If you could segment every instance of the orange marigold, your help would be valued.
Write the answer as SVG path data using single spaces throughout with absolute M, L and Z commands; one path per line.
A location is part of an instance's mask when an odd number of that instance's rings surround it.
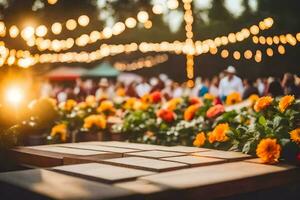
M 137 100 L 138 102 L 138 99 L 133 97 L 129 98 L 125 101 L 125 102 L 123 106 L 124 109 L 128 110 L 133 109 L 134 104 Z
M 96 97 L 94 95 L 90 95 L 86 97 L 85 101 L 87 105 L 88 106 L 92 107 L 95 106 L 96 102 L 97 103 Z
M 116 92 L 117 96 L 124 97 L 126 94 L 126 92 L 124 88 L 122 87 L 121 87 L 117 89 Z
M 195 104 L 190 106 L 185 110 L 184 115 L 184 120 L 189 121 L 193 119 L 197 111 L 201 105 L 199 104 Z
M 136 110 L 144 110 L 148 109 L 149 105 L 149 104 L 139 100 L 138 100 L 134 102 L 133 109 Z
M 204 145 L 206 140 L 205 134 L 206 133 L 202 132 L 197 134 L 195 139 L 193 143 L 194 146 L 199 147 L 203 146 Z
M 215 135 L 211 132 L 210 132 L 206 135 L 208 135 L 208 139 L 209 143 L 214 143 L 216 140 Z
M 104 113 L 108 115 L 113 115 L 116 111 L 114 107 L 114 105 L 112 101 L 106 100 L 104 101 L 102 101 L 97 109 L 97 112 L 100 113 Z
M 221 123 L 223 124 L 218 124 L 214 129 L 212 133 L 214 136 L 216 141 L 220 142 L 224 142 L 228 140 L 227 133 L 230 130 L 229 125 L 228 123 Z
M 286 109 L 295 101 L 295 97 L 291 95 L 286 95 L 288 96 L 285 96 L 280 99 L 278 107 L 279 107 L 280 112 L 285 112 Z
M 60 137 L 61 141 L 65 142 L 67 139 L 67 128 L 66 124 L 57 124 L 59 125 L 54 125 L 56 126 L 52 127 L 50 135 L 52 136 L 50 137 L 55 137 L 56 135 L 60 135 Z
M 226 97 L 226 105 L 232 105 L 238 103 L 242 101 L 242 97 L 241 97 L 240 93 L 236 92 L 234 92 L 230 94 Z
M 166 106 L 165 104 L 166 109 L 173 111 L 177 108 L 177 106 L 183 102 L 183 99 L 181 98 L 174 98 L 170 100 L 166 103 Z
M 259 98 L 259 96 L 255 94 L 253 94 L 247 98 L 249 99 L 247 100 L 250 100 L 252 104 L 253 105 Z
M 291 140 L 299 144 L 300 144 L 300 128 L 297 128 L 293 130 L 289 133 L 290 135 Z
M 278 144 L 276 139 L 266 138 L 268 139 L 262 139 L 258 145 L 256 151 L 257 156 L 260 158 L 263 163 L 267 163 L 272 164 L 278 162 L 278 160 L 280 156 L 281 150 L 281 146 Z
M 141 97 L 141 101 L 144 103 L 148 103 L 146 104 L 151 103 L 152 103 L 151 97 L 150 94 L 146 94 Z
M 189 103 L 190 105 L 199 104 L 203 104 L 200 98 L 196 97 L 193 97 L 189 98 Z
M 219 104 L 216 105 L 211 107 L 207 110 L 206 115 L 208 118 L 213 118 L 225 112 L 225 109 L 223 105 Z
M 259 112 L 267 107 L 272 104 L 273 100 L 273 98 L 269 96 L 264 96 L 266 97 L 262 97 L 258 99 L 254 105 L 254 110 L 257 112 Z
M 69 99 L 65 102 L 60 103 L 59 107 L 64 110 L 69 111 L 71 111 L 77 104 L 77 102 L 76 101 L 72 99 Z
M 96 127 L 101 129 L 105 129 L 107 124 L 106 121 L 106 120 L 105 116 L 101 115 L 91 115 L 87 117 L 84 120 L 84 122 L 83 127 L 87 129 L 91 129 L 92 127 Z

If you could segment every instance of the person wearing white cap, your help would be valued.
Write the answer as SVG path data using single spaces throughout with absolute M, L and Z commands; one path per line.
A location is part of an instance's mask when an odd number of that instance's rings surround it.
M 241 78 L 240 78 L 234 74 L 236 74 L 236 69 L 232 66 L 228 66 L 228 67 L 225 71 L 226 75 L 225 77 L 221 79 L 219 87 L 219 95 L 222 100 L 223 100 L 229 95 L 234 92 L 238 92 L 241 96 L 243 93 L 243 84 Z

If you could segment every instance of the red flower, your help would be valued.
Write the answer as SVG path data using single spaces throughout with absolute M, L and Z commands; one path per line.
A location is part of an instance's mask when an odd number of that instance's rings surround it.
M 196 97 L 191 97 L 189 100 L 189 104 L 191 105 L 198 104 L 202 105 L 203 104 L 200 98 Z
M 166 122 L 170 123 L 171 122 L 175 120 L 175 113 L 172 111 L 170 111 L 165 109 L 161 109 L 159 110 L 158 110 L 156 114 L 157 114 L 157 118 L 158 117 L 165 121 Z
M 208 118 L 213 118 L 225 112 L 224 106 L 220 104 L 216 104 L 218 105 L 213 106 L 207 110 L 206 115 Z
M 153 92 L 150 94 L 152 102 L 155 103 L 157 103 L 161 101 L 162 97 L 160 92 L 158 91 L 154 91 L 156 92 Z

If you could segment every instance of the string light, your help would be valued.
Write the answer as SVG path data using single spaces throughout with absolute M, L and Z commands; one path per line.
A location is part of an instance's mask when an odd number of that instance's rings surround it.
M 120 71 L 131 71 L 147 67 L 147 68 L 152 67 L 165 62 L 168 60 L 168 55 L 166 54 L 161 54 L 163 55 L 150 56 L 144 57 L 146 58 L 141 58 L 130 63 L 124 62 L 117 62 L 114 64 L 115 68 L 119 70 Z
M 61 23 L 57 22 L 53 24 L 52 23 L 51 29 L 53 33 L 57 35 L 61 33 L 62 29 L 62 27 Z
M 90 20 L 88 16 L 86 15 L 81 15 L 78 19 L 78 23 L 79 25 L 84 27 L 88 25 Z
M 144 23 L 149 19 L 149 14 L 145 11 L 141 11 L 137 14 L 137 18 L 139 22 Z
M 17 26 L 13 25 L 14 26 L 11 26 L 9 30 L 9 34 L 11 38 L 16 38 L 17 37 L 19 33 L 19 28 L 18 30 Z

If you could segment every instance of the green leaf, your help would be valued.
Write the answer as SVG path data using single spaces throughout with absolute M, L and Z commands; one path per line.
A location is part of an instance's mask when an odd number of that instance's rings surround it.
M 258 120 L 259 124 L 261 124 L 262 126 L 266 126 L 267 121 L 266 120 L 264 116 L 260 116 L 259 118 L 259 122 Z

